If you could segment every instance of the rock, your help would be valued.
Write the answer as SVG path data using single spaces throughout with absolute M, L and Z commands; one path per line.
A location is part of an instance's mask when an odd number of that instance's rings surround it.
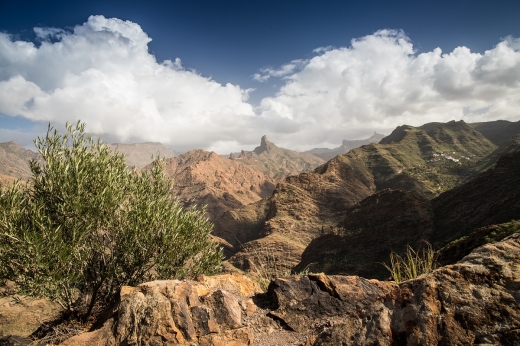
M 373 345 L 465 345 L 476 344 L 499 345 L 515 345 L 520 344 L 520 234 L 515 234 L 504 241 L 494 244 L 489 244 L 475 250 L 459 263 L 441 268 L 431 273 L 401 284 L 385 297 L 377 312 L 377 304 L 368 307 L 367 312 L 358 322 L 353 318 L 346 319 L 343 325 L 328 329 L 319 335 L 314 345 Z M 386 322 L 368 334 L 358 327 L 376 320 L 389 321 L 390 333 L 385 333 Z M 374 338 L 377 333 L 380 337 Z
M 28 337 L 40 327 L 44 323 L 52 321 L 58 318 L 62 310 L 60 305 L 48 299 L 38 299 L 25 296 L 13 295 L 0 298 L 0 336 L 12 335 L 13 336 Z
M 237 160 L 229 160 L 215 153 L 201 150 L 193 150 L 178 156 L 165 159 L 164 174 L 173 179 L 173 192 L 185 206 L 197 205 L 198 206 L 205 205 L 208 218 L 213 222 L 218 219 L 227 211 L 242 207 L 270 196 L 275 187 L 275 181 L 262 173 L 257 171 Z M 150 165 L 142 168 L 146 170 L 151 169 Z M 229 242 L 230 240 L 215 234 Z
M 355 276 L 329 276 L 322 274 L 278 278 L 271 283 L 267 294 L 258 294 L 258 287 L 248 279 L 239 275 L 200 277 L 195 281 L 156 281 L 133 287 L 124 287 L 121 291 L 121 301 L 116 318 L 108 321 L 102 329 L 71 338 L 61 345 L 125 345 L 129 344 L 150 345 L 303 345 L 307 346 L 366 345 L 516 345 L 520 340 L 520 234 L 516 233 L 500 242 L 478 248 L 460 262 L 400 284 L 365 279 Z
M 246 324 L 245 318 L 256 311 L 250 296 L 260 292 L 259 286 L 249 279 L 240 275 L 227 274 L 219 276 L 207 277 L 201 276 L 195 281 L 166 280 L 149 282 L 135 287 L 123 287 L 120 294 L 120 301 L 117 317 L 109 321 L 99 330 L 74 337 L 66 341 L 61 345 L 109 345 L 132 344 L 159 345 L 167 344 L 178 345 L 250 345 L 253 341 L 253 334 Z
M 368 280 L 355 276 L 327 276 L 323 274 L 300 277 L 295 277 L 274 280 L 269 287 L 269 292 L 273 297 L 277 307 L 271 314 L 284 322 L 287 327 L 296 332 L 310 334 L 316 330 L 328 326 L 338 324 L 350 319 L 351 323 L 358 324 L 356 330 L 362 327 L 359 320 L 366 313 L 366 309 L 373 309 L 380 306 L 384 298 L 398 286 L 390 282 L 380 282 L 376 280 Z M 378 316 L 378 328 L 388 332 L 390 328 L 390 320 L 388 316 Z
M 21 346 L 30 345 L 33 341 L 33 340 L 16 336 L 10 336 L 6 337 L 0 338 L 0 346 Z

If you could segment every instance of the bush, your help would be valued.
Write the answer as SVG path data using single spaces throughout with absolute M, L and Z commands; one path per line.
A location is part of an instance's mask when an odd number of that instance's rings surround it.
M 26 294 L 51 297 L 69 311 L 88 317 L 96 304 L 103 306 L 112 301 L 122 285 L 133 285 L 154 279 L 170 279 L 218 272 L 223 257 L 221 249 L 208 238 L 213 226 L 206 218 L 204 210 L 184 209 L 171 194 L 171 182 L 163 176 L 163 162 L 156 159 L 151 170 L 140 173 L 128 170 L 123 155 L 112 151 L 98 140 L 84 134 L 85 125 L 78 122 L 75 127 L 67 124 L 67 133 L 62 136 L 49 126 L 46 137 L 34 140 L 43 162 L 31 162 L 32 179 L 25 187 L 18 183 L 9 188 L 1 188 L 0 196 L 0 280 L 13 280 Z
M 394 281 L 398 283 L 408 280 L 414 279 L 420 275 L 430 273 L 438 267 L 437 260 L 437 252 L 432 248 L 431 244 L 427 243 L 427 246 L 420 251 L 416 251 L 408 245 L 406 253 L 403 257 L 394 252 L 391 252 L 390 257 L 390 266 L 383 262 L 383 264 L 391 274 Z

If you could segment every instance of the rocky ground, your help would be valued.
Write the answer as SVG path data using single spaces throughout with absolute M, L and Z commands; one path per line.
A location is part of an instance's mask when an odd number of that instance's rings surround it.
M 412 280 L 397 284 L 358 277 L 317 274 L 279 278 L 271 282 L 266 293 L 261 292 L 257 284 L 246 277 L 238 274 L 207 277 L 202 276 L 194 280 L 153 281 L 134 287 L 123 287 L 119 306 L 100 328 L 68 339 L 62 345 L 300 345 L 482 345 L 517 345 L 520 341 L 520 234 L 515 234 L 502 241 L 480 247 L 456 264 L 446 266 Z

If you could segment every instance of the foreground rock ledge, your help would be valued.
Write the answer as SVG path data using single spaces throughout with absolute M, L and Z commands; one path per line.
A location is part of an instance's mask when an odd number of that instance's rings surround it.
M 121 301 L 117 316 L 110 320 L 99 330 L 77 336 L 65 341 L 62 345 L 325 345 L 465 345 L 473 344 L 506 345 L 520 344 L 520 234 L 516 234 L 500 242 L 478 248 L 458 263 L 441 268 L 432 273 L 398 285 L 354 276 L 327 276 L 322 274 L 282 278 L 272 281 L 267 294 L 261 295 L 257 285 L 245 277 L 238 275 L 226 275 L 203 277 L 196 281 L 155 281 L 134 287 L 124 287 L 121 292 Z

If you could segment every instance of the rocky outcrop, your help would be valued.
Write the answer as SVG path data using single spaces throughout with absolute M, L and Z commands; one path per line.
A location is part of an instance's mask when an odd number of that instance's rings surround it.
M 209 219 L 213 222 L 226 211 L 242 207 L 266 197 L 270 196 L 275 186 L 272 179 L 238 161 L 228 160 L 213 152 L 208 152 L 201 150 L 194 150 L 173 158 L 166 159 L 164 170 L 165 174 L 173 179 L 173 192 L 186 206 L 193 205 L 206 205 Z
M 278 181 L 292 174 L 298 174 L 302 172 L 309 172 L 326 161 L 311 154 L 299 152 L 278 147 L 273 143 L 269 141 L 265 135 L 261 139 L 260 145 L 250 152 L 246 152 L 242 150 L 239 157 L 234 159 L 251 167 Z
M 328 276 L 321 274 L 273 279 L 266 294 L 258 294 L 258 287 L 240 275 L 230 275 L 200 278 L 196 281 L 157 281 L 123 289 L 117 315 L 106 323 L 102 329 L 71 338 L 61 345 L 256 345 L 260 346 L 275 345 L 467 345 L 476 344 L 499 345 L 513 345 L 520 340 L 520 234 L 516 234 L 503 241 L 478 248 L 460 262 L 400 284 L 370 280 L 355 276 Z
M 117 316 L 107 321 L 102 328 L 94 332 L 77 336 L 67 340 L 61 345 L 127 345 L 132 344 L 147 345 L 250 345 L 253 341 L 253 332 L 248 326 L 248 319 L 258 309 L 250 297 L 259 292 L 259 286 L 245 277 L 236 275 L 222 275 L 213 277 L 201 277 L 194 281 L 184 281 L 172 280 L 150 282 L 134 287 L 122 287 Z

